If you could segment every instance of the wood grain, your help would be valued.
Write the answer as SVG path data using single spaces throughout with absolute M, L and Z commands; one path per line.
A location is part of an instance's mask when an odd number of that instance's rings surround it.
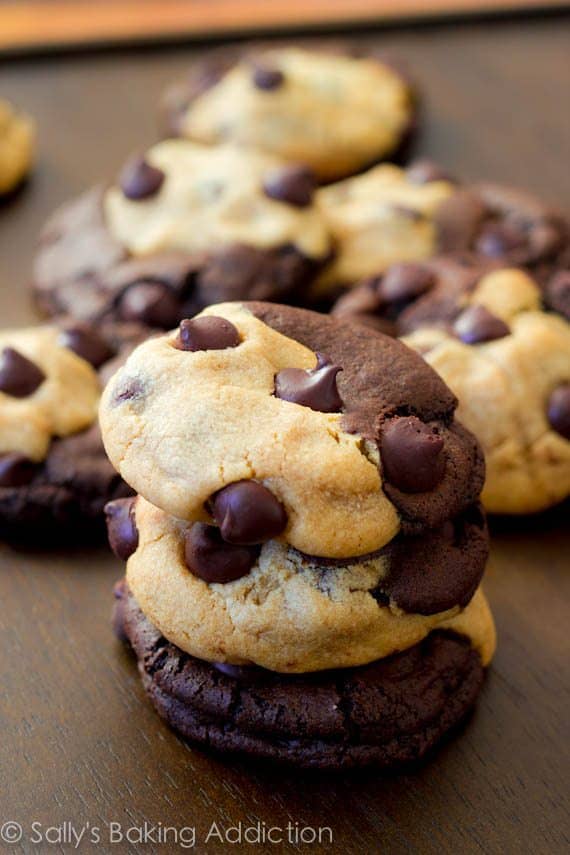
M 3 852 L 72 852 L 72 845 L 34 846 L 29 839 L 33 820 L 47 827 L 71 821 L 78 830 L 88 822 L 106 832 L 108 821 L 139 827 L 146 821 L 165 826 L 197 826 L 199 852 L 227 852 L 231 847 L 203 841 L 214 820 L 224 829 L 239 822 L 286 826 L 287 822 L 333 827 L 333 846 L 233 847 L 248 852 L 298 851 L 432 855 L 466 853 L 557 855 L 569 851 L 570 717 L 569 683 L 570 537 L 567 510 L 543 519 L 496 528 L 486 586 L 498 623 L 499 649 L 476 712 L 460 734 L 417 772 L 397 776 L 305 774 L 208 754 L 182 744 L 155 715 L 144 697 L 132 660 L 112 636 L 109 625 L 112 586 L 122 567 L 105 552 L 25 553 L 0 545 L 0 763 L 1 775 L 0 821 L 21 821 L 26 838 Z M 570 197 L 567 149 L 570 133 L 567 103 L 569 16 L 554 20 L 454 26 L 368 35 L 363 44 L 382 45 L 407 58 L 425 93 L 424 127 L 418 146 L 459 174 L 502 179 L 523 184 L 562 204 Z M 53 206 L 95 180 L 114 173 L 129 150 L 143 147 L 155 135 L 154 106 L 164 83 L 183 72 L 198 49 L 114 53 L 54 60 L 28 59 L 2 68 L 2 92 L 36 115 L 40 130 L 40 157 L 34 181 L 9 205 L 0 208 L 0 314 L 3 325 L 33 321 L 26 285 L 34 242 L 41 222 Z M 100 847 L 100 851 L 121 853 L 178 852 L 176 846 L 126 844 Z M 79 851 L 97 851 L 86 844 Z
M 490 13 L 529 9 L 566 7 L 566 0 L 426 0 L 307 0 L 271 0 L 265 3 L 258 0 L 125 0 L 104 0 L 94 3 L 87 0 L 18 0 L 0 7 L 0 51 L 42 49 L 67 46 L 162 39 L 179 39 L 184 36 L 199 37 L 227 35 L 231 33 L 274 30 L 285 27 L 299 28 L 317 26 L 400 20 L 410 17 L 421 18 L 437 15 Z

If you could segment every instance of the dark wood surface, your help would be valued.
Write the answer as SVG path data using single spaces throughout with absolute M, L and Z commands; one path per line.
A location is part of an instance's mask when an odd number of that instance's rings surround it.
M 561 853 L 569 850 L 570 727 L 569 680 L 570 541 L 567 511 L 531 523 L 520 521 L 496 531 L 486 586 L 498 623 L 499 648 L 477 710 L 460 735 L 414 774 L 382 777 L 373 772 L 335 776 L 294 772 L 206 754 L 182 744 L 158 719 L 143 696 L 134 665 L 110 632 L 111 587 L 122 568 L 102 550 L 28 554 L 0 545 L 0 771 L 0 823 L 13 819 L 25 827 L 22 843 L 0 851 L 73 851 L 71 844 L 34 846 L 32 821 L 51 827 L 67 822 L 101 828 L 101 851 L 126 852 L 180 851 L 174 846 L 105 844 L 108 821 L 139 828 L 144 822 L 196 827 L 198 851 L 225 852 L 230 846 L 203 842 L 212 821 L 225 830 L 238 822 L 333 828 L 333 846 L 234 846 L 234 850 L 258 852 L 310 850 L 349 853 Z M 408 59 L 425 93 L 424 129 L 418 147 L 463 175 L 496 178 L 522 183 L 562 204 L 569 200 L 569 18 L 444 27 L 369 36 L 371 43 L 385 43 Z M 127 152 L 154 139 L 156 99 L 164 83 L 184 70 L 191 51 L 173 50 L 15 62 L 0 69 L 0 91 L 31 111 L 40 123 L 40 153 L 37 174 L 23 193 L 0 211 L 0 307 L 2 326 L 34 321 L 26 286 L 34 240 L 40 224 L 55 204 L 115 170 Z M 84 843 L 78 851 L 95 851 Z

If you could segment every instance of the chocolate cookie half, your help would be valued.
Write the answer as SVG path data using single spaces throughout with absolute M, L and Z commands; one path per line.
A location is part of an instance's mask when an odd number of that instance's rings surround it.
M 413 647 L 365 666 L 293 676 L 274 673 L 265 669 L 217 665 L 194 658 L 167 641 L 144 615 L 124 582 L 116 587 L 115 626 L 118 635 L 133 646 L 145 688 L 158 713 L 186 739 L 223 752 L 238 752 L 309 768 L 336 769 L 369 766 L 392 769 L 420 760 L 459 724 L 470 711 L 483 683 L 484 672 L 481 660 L 466 638 L 449 631 L 435 631 Z
M 69 315 L 83 321 L 137 322 L 167 330 L 210 304 L 226 300 L 249 299 L 292 301 L 300 298 L 303 290 L 330 253 L 328 233 L 312 202 L 315 180 L 310 171 L 259 153 L 240 151 L 229 146 L 207 147 L 180 140 L 163 142 L 128 162 L 113 186 L 92 189 L 54 213 L 42 232 L 33 275 L 33 287 L 39 308 L 48 315 Z

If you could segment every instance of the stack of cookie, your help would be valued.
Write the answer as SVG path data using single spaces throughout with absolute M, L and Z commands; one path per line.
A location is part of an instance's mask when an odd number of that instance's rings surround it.
M 493 621 L 479 586 L 487 555 L 487 531 L 478 500 L 484 477 L 483 457 L 475 438 L 454 419 L 455 397 L 422 358 L 398 341 L 341 320 L 273 303 L 223 303 L 138 346 L 106 387 L 100 413 L 103 440 L 112 463 L 138 496 L 108 506 L 110 541 L 117 555 L 127 561 L 126 581 L 117 588 L 116 627 L 134 648 L 145 687 L 160 714 L 184 736 L 207 745 L 325 769 L 373 764 L 389 768 L 420 758 L 461 720 L 474 703 L 494 647 Z

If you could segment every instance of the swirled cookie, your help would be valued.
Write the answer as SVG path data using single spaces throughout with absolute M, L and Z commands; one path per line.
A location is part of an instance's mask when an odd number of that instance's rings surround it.
M 326 296 L 343 288 L 352 287 L 366 277 L 379 278 L 392 264 L 420 261 L 439 254 L 461 254 L 475 263 L 523 267 L 535 276 L 543 288 L 546 304 L 557 310 L 570 312 L 568 285 L 551 284 L 551 277 L 567 264 L 570 252 L 570 228 L 567 218 L 531 195 L 517 189 L 492 183 L 459 184 L 433 163 L 419 160 L 404 170 L 391 165 L 380 165 L 364 174 L 321 189 L 317 195 L 317 202 L 333 236 L 336 251 L 331 262 L 319 277 L 313 288 L 315 297 Z M 361 293 L 362 300 L 367 297 L 364 288 Z
M 309 164 L 321 180 L 332 180 L 352 173 L 394 152 L 409 132 L 414 112 L 414 101 L 409 85 L 394 68 L 379 59 L 288 46 L 253 50 L 239 56 L 219 53 L 194 66 L 186 79 L 166 93 L 165 108 L 169 132 L 201 143 L 216 144 L 229 141 L 274 154 L 286 160 Z
M 68 314 L 83 321 L 107 320 L 135 322 L 166 329 L 212 303 L 230 299 L 291 299 L 300 294 L 330 253 L 330 241 L 320 213 L 312 203 L 315 180 L 308 168 L 286 163 L 271 155 L 228 146 L 208 147 L 178 139 L 159 143 L 143 156 L 129 160 L 115 185 L 92 190 L 54 214 L 42 233 L 34 274 L 35 293 L 41 309 L 51 315 Z
M 114 355 L 111 331 L 104 338 L 90 328 L 68 325 L 61 328 L 41 327 L 0 332 L 0 529 L 3 536 L 30 539 L 38 536 L 57 537 L 62 533 L 85 534 L 88 529 L 101 533 L 105 502 L 129 493 L 106 459 L 96 421 L 101 389 L 100 372 Z
M 234 536 L 244 539 L 276 537 L 307 554 L 341 558 L 373 552 L 388 543 L 398 532 L 421 532 L 459 513 L 476 500 L 483 478 L 483 462 L 475 439 L 453 420 L 455 398 L 418 356 L 396 341 L 313 312 L 265 303 L 238 303 L 213 306 L 195 319 L 184 321 L 178 331 L 151 340 L 138 347 L 107 387 L 102 400 L 100 417 L 107 454 L 126 481 L 152 503 L 179 518 L 204 522 L 227 519 L 229 528 L 250 506 L 259 531 Z
M 486 456 L 487 472 L 482 498 L 487 510 L 496 513 L 520 514 L 543 510 L 565 499 L 570 493 L 570 324 L 558 314 L 542 311 L 541 291 L 535 282 L 520 270 L 508 269 L 483 272 L 480 267 L 470 267 L 443 258 L 406 271 L 408 283 L 426 276 L 431 277 L 431 284 L 403 307 L 397 322 L 401 332 L 413 331 L 404 340 L 419 351 L 459 398 L 458 418 L 478 437 Z M 405 268 L 395 272 L 403 279 Z
M 35 133 L 33 120 L 27 115 L 17 112 L 7 101 L 0 99 L 0 197 L 16 189 L 29 173 L 33 161 Z

